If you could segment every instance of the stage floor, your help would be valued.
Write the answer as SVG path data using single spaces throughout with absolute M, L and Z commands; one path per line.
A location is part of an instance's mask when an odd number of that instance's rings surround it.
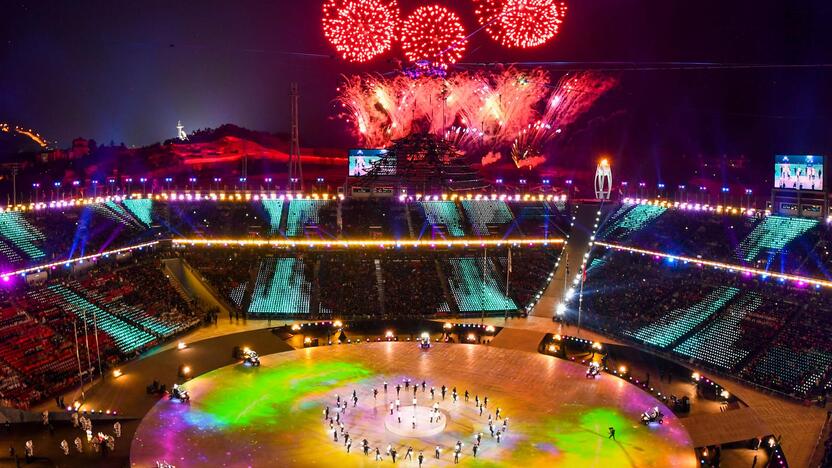
M 470 466 L 695 467 L 696 461 L 690 438 L 679 420 L 650 395 L 617 378 L 605 374 L 594 380 L 586 380 L 584 366 L 543 355 L 478 345 L 438 344 L 423 352 L 413 343 L 368 343 L 304 349 L 261 357 L 262 367 L 227 366 L 198 377 L 185 384 L 191 395 L 190 405 L 161 400 L 142 420 L 131 446 L 131 464 L 137 467 L 150 467 L 163 460 L 180 468 L 194 466 L 373 466 L 393 463 L 385 453 L 389 443 L 398 451 L 398 464 L 416 467 L 419 450 L 424 451 L 425 466 L 453 465 L 453 445 L 458 441 L 464 443 L 459 463 Z M 438 402 L 444 425 L 438 433 L 433 425 L 419 418 L 415 431 L 411 426 L 413 390 L 402 387 L 400 398 L 403 428 L 396 428 L 398 413 L 391 418 L 389 404 L 396 402 L 396 386 L 406 378 L 418 384 L 416 414 L 421 418 Z M 334 419 L 337 394 L 350 405 L 341 419 L 354 442 L 348 455 L 340 432 L 336 443 L 322 412 L 327 404 Z M 510 419 L 500 443 L 490 436 L 488 418 L 498 408 Z M 658 404 L 667 415 L 663 425 L 645 426 L 637 422 L 641 412 Z M 378 446 L 385 462 L 375 462 L 373 454 L 365 457 L 360 446 L 366 437 L 373 453 Z M 473 396 L 488 396 L 488 406 L 480 417 Z M 483 433 L 478 459 L 474 459 L 471 448 L 477 432 Z M 413 461 L 403 460 L 409 446 L 414 448 Z M 434 459 L 434 446 L 442 447 L 441 460 Z M 615 427 L 616 440 L 608 439 L 608 427 Z M 449 389 L 444 401 L 439 393 L 442 384 Z M 457 387 L 459 401 L 452 401 L 451 389 Z M 495 431 L 502 428 L 502 420 L 494 420 Z M 358 404 L 353 407 L 352 392 L 357 392 Z M 435 401 L 430 398 L 430 387 L 436 388 Z M 464 391 L 469 390 L 470 400 L 465 402 Z M 373 399 L 373 388 L 378 389 L 378 399 Z M 425 380 L 427 390 L 422 392 L 421 381 Z

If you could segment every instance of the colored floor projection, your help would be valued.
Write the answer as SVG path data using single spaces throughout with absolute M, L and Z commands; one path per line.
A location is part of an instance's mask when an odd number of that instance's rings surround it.
M 609 375 L 587 381 L 583 366 L 538 354 L 471 345 L 437 345 L 425 352 L 412 343 L 377 343 L 304 349 L 262 357 L 262 367 L 228 366 L 196 378 L 185 384 L 191 395 L 190 405 L 161 400 L 142 421 L 131 448 L 131 466 L 151 466 L 162 460 L 177 466 L 394 466 L 385 452 L 389 443 L 399 452 L 397 466 L 418 466 L 417 455 L 423 450 L 426 466 L 447 466 L 453 464 L 453 445 L 458 441 L 464 443 L 460 465 L 481 467 L 626 466 L 653 467 L 695 467 L 696 461 L 689 436 L 675 416 L 667 416 L 663 425 L 645 426 L 637 422 L 641 412 L 660 403 L 636 387 Z M 399 429 L 389 413 L 389 404 L 397 399 L 395 387 L 407 377 L 419 385 L 425 379 L 427 391 L 417 390 L 417 414 L 425 414 L 438 401 L 444 424 L 438 432 L 424 421 L 413 432 L 407 419 Z M 348 454 L 341 435 L 335 443 L 322 411 L 328 405 L 334 418 L 336 394 L 350 403 L 341 419 L 354 442 Z M 500 443 L 490 436 L 487 417 L 498 408 L 511 420 Z M 413 389 L 401 389 L 402 415 L 412 405 Z M 480 417 L 473 396 L 489 398 L 488 408 Z M 477 432 L 484 433 L 477 459 L 472 456 L 472 443 Z M 361 440 L 368 439 L 372 455 L 362 454 Z M 372 454 L 378 446 L 385 460 L 377 463 Z M 409 446 L 414 448 L 413 460 L 403 460 Z M 456 386 L 460 399 L 454 403 L 449 392 Z M 608 427 L 616 428 L 616 440 L 608 440 Z M 442 447 L 441 459 L 434 459 L 434 446 Z M 355 407 L 350 399 L 354 389 L 360 399 Z M 450 390 L 442 401 L 440 387 L 444 385 Z M 436 400 L 430 399 L 430 386 L 436 387 Z M 464 390 L 470 391 L 470 401 L 464 401 Z M 502 428 L 502 420 L 496 421 L 495 428 Z M 375 400 L 372 389 L 379 389 Z

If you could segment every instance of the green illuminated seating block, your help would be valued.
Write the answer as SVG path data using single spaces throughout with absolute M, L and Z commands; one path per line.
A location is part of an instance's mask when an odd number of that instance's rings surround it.
M 774 376 L 786 386 L 791 386 L 796 393 L 805 394 L 820 381 L 828 372 L 832 366 L 832 355 L 818 350 L 802 350 L 798 351 L 779 346 L 773 346 L 767 350 L 754 366 L 753 371 L 757 375 L 765 377 Z
M 291 237 L 302 235 L 304 226 L 308 224 L 319 224 L 319 209 L 327 202 L 322 200 L 291 200 L 289 204 L 289 208 L 287 216 L 287 221 L 286 236 Z
M 127 319 L 142 326 L 145 329 L 160 336 L 169 336 L 176 332 L 179 328 L 163 321 L 158 318 L 148 314 L 146 310 L 136 306 L 123 303 L 119 301 L 117 303 L 105 306 L 106 310 L 121 318 Z
M 41 232 L 26 220 L 20 212 L 4 212 L 0 214 L 0 235 L 11 243 L 31 259 L 40 259 L 46 256 L 42 249 L 34 243 L 43 241 L 45 237 Z
M 149 199 L 127 199 L 123 201 L 124 206 L 138 219 L 147 226 L 152 225 L 152 216 L 153 200 Z
M 121 206 L 111 201 L 103 203 L 96 203 L 88 205 L 95 213 L 120 224 L 127 225 L 131 224 L 132 220 L 124 209 Z
M 281 200 L 273 200 L 269 199 L 267 200 L 262 200 L 263 206 L 268 216 L 270 224 L 269 234 L 275 234 L 279 232 L 284 202 Z
M 472 227 L 474 235 L 488 235 L 489 233 L 487 226 L 497 224 L 507 224 L 513 222 L 514 216 L 505 201 L 499 200 L 462 200 L 461 204 Z
M 625 334 L 649 344 L 662 348 L 666 347 L 693 329 L 723 307 L 738 293 L 739 289 L 731 287 L 719 287 L 708 295 L 702 301 L 685 308 L 675 310 L 663 316 L 658 320 L 634 332 L 627 330 Z
M 229 293 L 229 297 L 238 307 L 242 305 L 246 289 L 248 285 L 248 282 L 244 282 L 233 288 Z
M 623 229 L 627 232 L 638 231 L 653 221 L 667 210 L 666 208 L 661 206 L 647 205 L 637 205 L 632 209 L 619 221 L 617 228 Z
M 445 225 L 450 235 L 456 237 L 461 237 L 465 235 L 461 218 L 460 213 L 454 201 L 422 201 L 421 204 L 425 213 L 427 222 L 431 225 Z
M 742 323 L 747 316 L 762 305 L 763 300 L 757 293 L 746 293 L 741 296 L 719 317 L 706 327 L 690 337 L 674 348 L 674 352 L 684 355 L 727 370 L 731 369 L 750 354 L 751 350 L 739 348 L 735 344 L 741 339 Z
M 624 205 L 605 222 L 596 238 L 610 240 L 611 234 L 615 233 L 615 238 L 624 238 L 633 232 L 638 231 L 646 227 L 666 211 L 665 207 L 650 205 Z
M 482 258 L 453 258 L 448 260 L 452 268 L 452 274 L 448 278 L 449 287 L 460 311 L 461 312 L 517 310 L 517 305 L 513 300 L 505 295 L 494 275 L 490 261 L 484 278 L 482 271 Z
M 119 350 L 125 353 L 130 353 L 156 340 L 154 336 L 120 319 L 88 301 L 73 291 L 62 285 L 53 285 L 48 287 L 51 292 L 58 295 L 63 302 L 61 305 L 68 311 L 91 326 L 96 323 L 98 328 L 111 336 Z
M 293 258 L 267 258 L 261 262 L 248 310 L 248 313 L 266 315 L 300 315 L 309 313 L 312 284 L 305 280 L 303 262 Z
M 761 251 L 766 250 L 778 251 L 782 249 L 794 240 L 818 225 L 818 220 L 812 219 L 784 217 L 780 216 L 768 216 L 756 226 L 752 232 L 741 242 L 737 249 L 738 258 L 748 261 L 754 261 Z

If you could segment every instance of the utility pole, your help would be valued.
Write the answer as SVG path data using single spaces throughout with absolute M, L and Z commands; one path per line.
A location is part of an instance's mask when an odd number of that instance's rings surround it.
M 299 138 L 299 97 L 298 84 L 294 81 L 290 86 L 290 114 L 291 118 L 290 129 L 290 149 L 289 154 L 288 189 L 291 191 L 303 191 L 303 174 L 301 160 Z

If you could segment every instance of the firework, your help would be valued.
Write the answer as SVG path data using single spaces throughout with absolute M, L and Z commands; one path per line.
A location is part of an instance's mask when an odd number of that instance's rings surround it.
M 527 48 L 539 46 L 546 43 L 557 35 L 566 13 L 567 7 L 565 3 L 552 0 L 474 0 L 475 6 L 475 15 L 478 21 L 492 38 L 504 46 L 512 48 Z
M 565 76 L 554 87 L 547 72 L 538 69 L 524 70 L 508 69 L 491 73 L 458 72 L 445 77 L 423 76 L 414 79 L 403 75 L 387 78 L 369 75 L 346 78 L 344 84 L 339 88 L 337 101 L 341 107 L 341 117 L 348 122 L 361 143 L 368 147 L 386 147 L 392 141 L 414 133 L 427 132 L 443 137 L 467 153 L 488 154 L 488 163 L 499 160 L 501 151 L 506 150 L 518 166 L 528 166 L 542 160 L 545 145 L 570 126 L 615 84 L 615 80 L 602 74 L 586 73 Z
M 343 59 L 353 62 L 366 62 L 390 49 L 395 38 L 400 19 L 399 9 L 396 0 L 326 0 L 323 5 L 322 23 L 325 36 Z
M 511 156 L 518 168 L 526 167 L 533 168 L 546 160 L 543 154 L 544 146 L 554 138 L 562 133 L 565 128 L 572 124 L 592 106 L 598 99 L 615 85 L 616 81 L 608 76 L 596 73 L 586 72 L 563 77 L 548 97 L 541 117 L 538 121 L 529 124 L 518 133 L 512 144 L 511 151 Z
M 458 16 L 453 12 L 442 6 L 437 5 L 421 6 L 406 18 L 403 24 L 401 36 L 403 50 L 406 57 L 410 62 L 444 68 L 458 61 L 465 50 L 467 42 L 465 30 Z

